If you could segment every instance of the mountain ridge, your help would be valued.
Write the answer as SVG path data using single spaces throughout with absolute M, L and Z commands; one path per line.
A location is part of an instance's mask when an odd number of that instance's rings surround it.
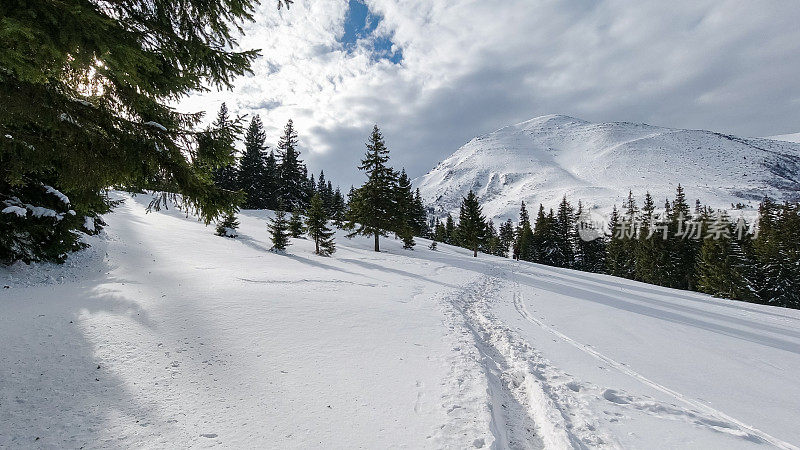
M 697 198 L 713 207 L 730 209 L 732 204 L 743 204 L 753 209 L 765 195 L 781 200 L 800 199 L 800 144 L 764 138 L 749 138 L 711 131 L 670 128 L 634 122 L 609 122 L 595 123 L 562 114 L 552 114 L 532 118 L 473 138 L 426 174 L 414 180 L 426 202 L 433 205 L 438 213 L 456 212 L 463 196 L 472 188 L 479 197 L 489 218 L 515 218 L 522 199 L 533 209 L 540 203 L 553 208 L 565 194 L 574 204 L 580 199 L 594 213 L 605 215 L 614 204 L 619 205 L 631 190 L 639 200 L 649 191 L 660 207 L 667 198 L 672 198 L 678 184 L 682 184 L 691 200 Z

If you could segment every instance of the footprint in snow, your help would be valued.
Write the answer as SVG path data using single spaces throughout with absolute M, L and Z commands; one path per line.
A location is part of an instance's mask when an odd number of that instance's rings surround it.
M 215 438 L 219 436 L 215 433 L 205 433 L 200 435 L 201 437 L 210 438 Z

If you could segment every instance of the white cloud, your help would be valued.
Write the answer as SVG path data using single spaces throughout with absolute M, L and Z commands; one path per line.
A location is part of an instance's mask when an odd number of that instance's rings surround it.
M 354 168 L 363 151 L 363 143 L 373 122 L 382 127 L 396 165 L 406 166 L 412 176 L 421 174 L 475 135 L 541 114 L 562 113 L 597 121 L 628 120 L 678 127 L 705 128 L 747 135 L 769 135 L 800 130 L 800 85 L 795 81 L 800 69 L 800 2 L 687 1 L 491 0 L 470 1 L 366 0 L 371 10 L 384 16 L 375 33 L 391 35 L 404 54 L 401 66 L 372 58 L 369 45 L 361 45 L 348 53 L 337 40 L 343 32 L 347 0 L 297 0 L 290 10 L 277 11 L 272 1 L 264 0 L 257 14 L 257 22 L 246 26 L 241 48 L 261 48 L 263 56 L 254 64 L 254 76 L 239 79 L 233 92 L 211 93 L 188 98 L 181 108 L 214 112 L 223 98 L 235 112 L 261 114 L 273 144 L 287 119 L 293 118 L 299 130 L 307 161 L 315 172 L 324 167 L 336 183 L 347 184 L 360 180 Z

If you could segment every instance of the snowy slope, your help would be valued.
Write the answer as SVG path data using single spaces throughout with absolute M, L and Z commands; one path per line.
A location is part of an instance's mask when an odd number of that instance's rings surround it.
M 734 302 L 612 278 L 479 255 L 442 244 L 434 253 L 421 238 L 415 251 L 402 250 L 399 241 L 385 240 L 383 253 L 372 253 L 370 240 L 337 238 L 338 251 L 331 259 L 313 256 L 311 241 L 295 239 L 286 256 L 269 252 L 263 212 L 243 211 L 239 239 L 219 238 L 208 228 L 174 210 L 145 214 L 146 198 L 121 196 L 126 202 L 107 218 L 107 237 L 92 239 L 93 248 L 70 258 L 68 265 L 0 268 L 0 343 L 0 447 L 5 448 L 154 448 L 210 447 L 247 448 L 796 448 L 800 443 L 800 311 Z
M 791 134 L 777 135 L 768 137 L 767 139 L 796 143 L 800 143 L 800 133 L 793 133 Z
M 732 203 L 756 204 L 766 195 L 779 199 L 800 197 L 800 145 L 759 138 L 741 138 L 707 131 L 672 129 L 634 123 L 592 123 L 566 116 L 552 115 L 538 117 L 473 139 L 425 175 L 415 180 L 425 200 L 445 211 L 455 212 L 462 198 L 471 189 L 478 193 L 488 217 L 516 217 L 522 200 L 529 204 L 533 215 L 540 202 L 547 207 L 556 205 L 565 193 L 574 203 L 580 198 L 588 206 L 604 213 L 623 200 L 631 189 L 640 200 L 648 190 L 661 207 L 667 197 L 673 198 L 677 183 L 685 186 L 689 200 L 699 198 L 711 206 L 730 209 Z

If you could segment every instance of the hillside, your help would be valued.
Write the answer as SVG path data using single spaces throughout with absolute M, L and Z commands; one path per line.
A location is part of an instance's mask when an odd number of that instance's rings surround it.
M 777 135 L 768 137 L 767 139 L 796 143 L 800 143 L 800 133 L 790 133 L 792 134 Z
M 677 184 L 683 185 L 691 202 L 697 198 L 714 207 L 730 209 L 731 204 L 743 203 L 753 207 L 766 195 L 779 199 L 800 199 L 800 144 L 757 138 L 743 138 L 708 131 L 673 129 L 628 122 L 595 123 L 560 115 L 539 117 L 474 138 L 415 182 L 426 201 L 442 211 L 456 212 L 463 196 L 471 189 L 478 194 L 487 216 L 497 218 L 516 217 L 522 199 L 534 209 L 539 203 L 554 207 L 565 193 L 574 203 L 579 199 L 599 213 L 607 213 L 615 203 L 619 205 L 631 189 L 640 200 L 649 190 L 660 207 L 667 197 L 672 198 Z
M 66 265 L 17 266 L 0 270 L 0 343 L 0 448 L 148 447 L 311 448 L 767 448 L 796 448 L 800 443 L 800 384 L 800 311 L 735 302 L 618 279 L 480 255 L 442 244 L 433 252 L 422 238 L 414 251 L 403 250 L 399 241 L 386 239 L 383 253 L 372 253 L 370 239 L 336 237 L 338 250 L 330 259 L 313 255 L 311 241 L 294 238 L 287 254 L 269 253 L 264 211 L 242 211 L 239 239 L 215 237 L 212 229 L 175 210 L 145 214 L 146 196 L 113 195 L 125 201 L 107 219 L 105 235 L 91 238 L 92 248 L 71 256 Z

